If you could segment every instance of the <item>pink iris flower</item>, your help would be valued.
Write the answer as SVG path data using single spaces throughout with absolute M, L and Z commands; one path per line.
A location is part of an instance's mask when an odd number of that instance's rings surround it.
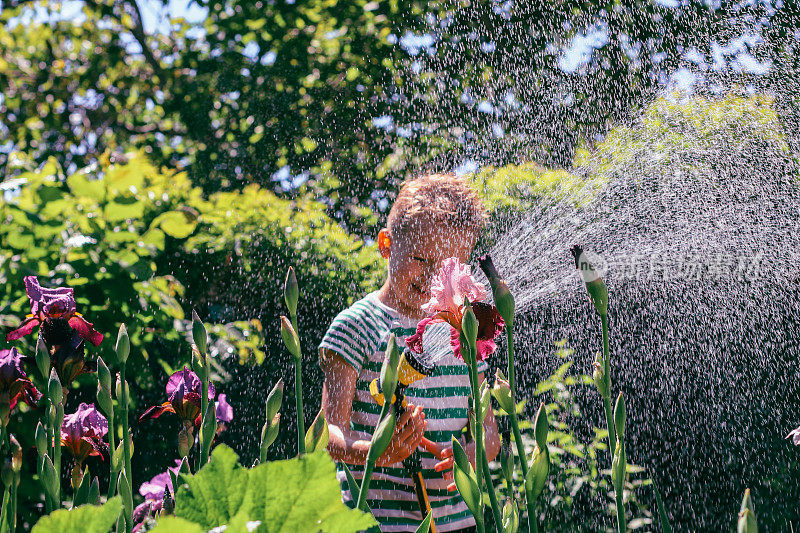
M 421 307 L 430 315 L 418 323 L 415 334 L 406 339 L 407 346 L 416 353 L 422 353 L 423 349 L 422 337 L 427 326 L 435 323 L 446 322 L 451 326 L 451 346 L 456 357 L 461 358 L 460 345 L 461 324 L 464 311 L 464 298 L 469 300 L 478 321 L 477 358 L 480 361 L 484 360 L 496 350 L 495 338 L 502 332 L 504 321 L 494 306 L 480 301 L 486 297 L 487 292 L 483 285 L 475 281 L 471 275 L 469 266 L 460 263 L 457 258 L 448 258 L 443 262 L 431 288 L 431 300 Z
M 89 456 L 101 456 L 105 448 L 104 438 L 108 432 L 108 423 L 105 417 L 97 411 L 93 404 L 80 403 L 77 412 L 65 416 L 61 429 L 61 445 L 67 448 L 73 456 L 77 464 L 81 464 Z
M 103 335 L 95 330 L 92 323 L 85 320 L 76 310 L 76 305 L 73 288 L 62 287 L 51 289 L 40 286 L 36 276 L 26 276 L 24 280 L 26 291 L 31 307 L 31 312 L 19 328 L 7 334 L 7 341 L 13 341 L 31 333 L 37 326 L 42 325 L 45 330 L 45 342 L 50 346 L 62 344 L 66 341 L 59 339 L 51 339 L 48 343 L 47 330 L 50 322 L 58 320 L 67 322 L 69 327 L 80 335 L 85 340 L 97 346 L 103 341 Z M 53 328 L 57 331 L 62 328 Z

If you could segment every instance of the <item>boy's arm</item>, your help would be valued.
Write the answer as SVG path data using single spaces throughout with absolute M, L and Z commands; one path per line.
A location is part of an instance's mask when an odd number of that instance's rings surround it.
M 323 348 L 320 352 L 322 369 L 325 375 L 322 396 L 322 406 L 329 429 L 329 440 L 328 451 L 333 459 L 351 464 L 365 464 L 372 434 L 350 430 L 350 422 L 358 375 L 355 369 L 337 353 Z M 397 423 L 395 433 L 389 446 L 377 462 L 377 466 L 387 466 L 401 461 L 410 455 L 417 446 L 424 432 L 425 422 L 421 407 L 410 406 L 401 416 Z

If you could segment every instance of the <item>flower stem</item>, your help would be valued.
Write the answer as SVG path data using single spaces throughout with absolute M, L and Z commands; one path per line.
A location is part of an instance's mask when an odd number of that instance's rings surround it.
M 513 336 L 513 322 L 510 324 L 506 324 L 506 330 L 508 353 L 508 380 L 513 404 L 516 406 L 515 387 L 514 347 Z M 519 428 L 519 424 L 516 411 L 509 413 L 511 419 L 513 432 L 518 455 L 520 460 L 523 480 L 527 478 L 528 468 L 526 457 L 526 452 Z
M 512 429 L 520 463 L 523 480 L 527 479 L 529 469 L 527 461 L 527 456 L 519 427 L 519 423 L 516 410 L 512 411 L 510 414 Z M 509 324 L 506 324 L 506 332 L 508 352 L 508 379 L 513 404 L 516 408 L 515 383 L 515 379 L 513 329 L 513 321 Z M 526 506 L 528 513 L 529 532 L 534 533 L 538 533 L 538 526 L 536 521 L 535 506 L 535 501 L 527 501 L 526 497 Z
M 46 433 L 46 439 L 47 443 L 45 449 L 45 455 L 40 455 L 37 464 L 37 472 L 41 481 L 43 475 L 45 456 L 49 455 L 52 459 L 53 453 L 53 423 L 51 415 L 50 417 L 51 403 L 47 391 L 46 386 L 43 391 L 44 413 L 44 426 Z M 45 490 L 45 509 L 47 514 L 55 510 L 55 504 L 51 499 L 49 490 Z
M 372 473 L 376 462 L 368 460 L 366 462 L 356 506 L 356 509 L 364 511 L 366 510 L 367 498 Z M 379 423 L 389 414 L 389 409 L 393 408 L 393 404 L 387 401 L 384 401 L 379 418 Z M 374 444 L 375 443 L 371 443 L 370 447 Z
M 109 430 L 108 432 L 109 446 L 109 452 L 112 458 L 109 462 L 109 472 L 110 470 L 109 485 L 107 495 L 107 499 L 111 499 L 114 495 L 116 486 L 114 482 L 118 476 L 118 471 L 116 471 L 114 466 L 113 455 L 116 449 L 116 439 L 115 435 L 116 431 L 113 403 L 112 401 L 110 413 L 107 413 Z
M 608 382 L 608 395 L 604 396 L 603 399 L 609 436 L 610 452 L 613 455 L 616 445 L 616 432 L 613 420 L 613 408 L 611 402 L 611 394 L 610 396 L 611 384 L 609 348 L 608 314 L 600 314 L 603 344 L 604 377 Z
M 295 372 L 295 394 L 297 418 L 298 438 L 298 454 L 305 454 L 305 429 L 303 407 L 302 369 L 302 356 L 294 360 Z M 292 326 L 299 336 L 297 325 L 297 314 L 289 312 Z
M 16 514 L 17 510 L 17 489 L 20 479 L 20 472 L 14 472 L 12 484 L 10 491 L 10 516 L 8 519 L 9 529 L 10 533 L 15 533 L 17 520 Z
M 122 397 L 121 400 L 121 422 L 123 430 L 123 449 L 125 476 L 128 486 L 128 490 L 132 495 L 132 475 L 131 464 L 130 433 L 128 427 L 128 387 L 126 381 L 126 364 L 122 363 L 120 370 L 120 377 Z M 131 515 L 125 514 L 125 525 L 127 533 L 131 533 L 133 524 Z
M 60 429 L 63 423 L 64 415 L 64 402 L 66 398 L 65 394 L 61 402 L 55 406 L 54 439 L 53 459 L 56 475 L 56 501 L 53 502 L 57 509 L 61 504 L 61 448 Z
M 209 358 L 207 352 L 200 355 L 203 357 L 203 369 L 201 383 L 201 408 L 200 441 L 200 461 L 198 469 L 203 467 L 208 461 L 208 448 L 202 440 L 203 428 L 205 428 L 209 399 L 208 394 L 210 369 L 209 368 Z
M 499 507 L 494 485 L 491 476 L 488 464 L 488 459 L 484 456 L 483 467 L 483 476 L 486 484 L 487 494 L 488 492 L 491 507 L 496 529 L 499 533 L 503 530 L 502 525 L 502 516 Z
M 610 450 L 611 455 L 613 456 L 613 451 L 616 447 L 616 433 L 613 420 L 613 410 L 610 398 L 604 397 L 603 400 L 604 407 L 608 431 Z
M 509 386 L 512 392 L 512 398 L 515 391 L 515 378 L 514 355 L 513 328 L 513 322 L 506 324 L 506 332 L 508 352 L 508 380 Z
M 626 533 L 626 523 L 625 510 L 623 498 L 623 489 L 621 486 L 619 490 L 615 490 L 615 496 L 617 512 L 617 525 L 618 533 Z
M 475 420 L 474 434 L 475 444 L 475 472 L 480 474 L 483 470 L 483 464 L 486 458 L 485 453 L 483 430 L 481 416 L 480 394 L 479 390 L 477 366 L 477 352 L 474 341 L 467 341 L 467 351 L 471 352 L 468 356 L 468 365 L 469 375 L 472 393 L 473 409 Z M 483 533 L 485 529 L 483 516 L 475 516 L 477 528 L 479 533 Z M 477 482 L 479 493 L 483 490 L 482 485 L 483 475 L 477 475 Z M 466 337 L 462 335 L 462 342 Z

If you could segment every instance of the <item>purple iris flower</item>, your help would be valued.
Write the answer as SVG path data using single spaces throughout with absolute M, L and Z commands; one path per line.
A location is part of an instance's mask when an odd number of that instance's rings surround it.
M 142 484 L 139 489 L 139 493 L 145 498 L 145 501 L 134 509 L 133 516 L 133 521 L 135 525 L 133 531 L 136 532 L 142 527 L 144 520 L 148 517 L 154 517 L 157 513 L 161 511 L 166 490 L 169 489 L 169 493 L 174 496 L 174 491 L 169 470 L 177 475 L 181 464 L 180 460 L 176 460 L 176 466 L 169 468 L 167 472 L 160 473 L 154 477 L 149 481 Z
M 166 386 L 168 400 L 161 404 L 148 408 L 141 416 L 139 420 L 158 417 L 165 412 L 175 413 L 184 423 L 189 422 L 193 423 L 198 428 L 201 420 L 201 391 L 202 383 L 199 377 L 185 366 L 184 369 L 172 374 Z M 208 387 L 208 399 L 213 401 L 215 394 L 214 385 L 209 382 Z
M 227 402 L 225 394 L 220 394 L 215 404 L 217 421 L 223 423 L 230 423 L 233 419 L 233 410 L 229 403 Z
M 27 377 L 22 364 L 22 356 L 16 348 L 0 350 L 0 414 L 4 426 L 10 413 L 20 399 L 32 406 L 36 406 L 41 394 Z
M 76 305 L 73 288 L 62 287 L 53 289 L 40 286 L 36 276 L 26 276 L 24 280 L 26 291 L 31 307 L 31 312 L 22 323 L 21 327 L 7 334 L 6 341 L 13 341 L 31 333 L 37 326 L 41 325 L 43 337 L 46 344 L 52 348 L 66 343 L 69 339 L 68 330 L 74 330 L 83 339 L 97 346 L 103 341 L 103 335 L 95 330 L 92 323 L 85 320 L 76 310 Z
M 106 447 L 104 438 L 108 432 L 108 423 L 105 417 L 97 411 L 94 405 L 81 403 L 76 412 L 65 416 L 61 429 L 61 445 L 66 447 L 74 457 L 76 464 L 80 465 L 88 456 L 101 456 Z

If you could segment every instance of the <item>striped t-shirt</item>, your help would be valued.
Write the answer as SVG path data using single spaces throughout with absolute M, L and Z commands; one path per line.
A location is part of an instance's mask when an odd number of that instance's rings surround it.
M 350 429 L 365 434 L 363 438 L 369 440 L 378 422 L 380 407 L 369 393 L 370 382 L 379 376 L 390 332 L 395 332 L 399 349 L 405 352 L 405 338 L 414 333 L 417 321 L 402 316 L 395 310 L 380 302 L 376 291 L 357 302 L 336 317 L 323 338 L 320 347 L 336 352 L 358 372 Z M 404 391 L 409 402 L 422 407 L 427 421 L 426 437 L 442 446 L 450 446 L 453 434 L 458 437 L 467 423 L 467 405 L 470 388 L 467 365 L 454 357 L 449 347 L 449 333 L 440 336 L 448 353 L 439 359 L 432 375 L 413 384 Z M 388 467 L 375 467 L 368 495 L 368 503 L 383 532 L 415 531 L 422 518 L 411 481 L 402 463 Z M 438 531 L 446 532 L 474 525 L 474 519 L 458 492 L 448 492 L 443 473 L 433 469 L 438 460 L 432 454 L 420 449 L 422 472 L 433 513 L 433 518 Z M 336 464 L 344 502 L 354 507 L 342 465 Z M 349 465 L 354 478 L 360 482 L 363 476 L 363 465 Z M 487 365 L 479 361 L 478 372 L 486 372 Z

